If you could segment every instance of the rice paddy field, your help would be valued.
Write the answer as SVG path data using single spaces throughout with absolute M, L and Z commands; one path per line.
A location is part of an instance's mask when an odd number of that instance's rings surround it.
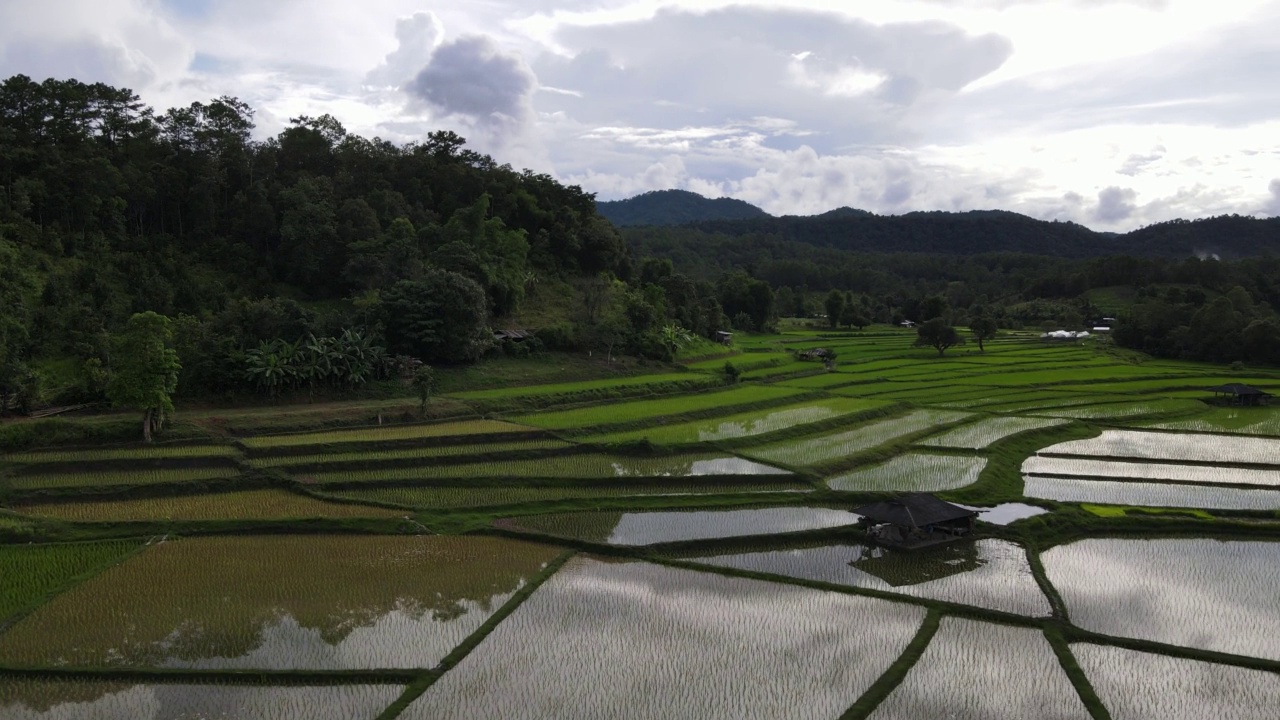
M 1280 613 L 1276 612 L 1276 601 L 1280 594 L 1280 542 L 1251 542 L 1192 539 L 1126 540 L 1117 539 L 1091 539 L 1049 549 L 1042 557 L 1049 579 L 1062 595 L 1074 623 L 1086 629 L 1109 635 L 1146 639 L 1168 644 L 1280 661 L 1280 645 L 1274 641 L 1280 631 Z
M 772 410 L 747 412 L 718 419 L 663 425 L 648 429 L 585 437 L 586 442 L 613 443 L 635 441 L 646 441 L 657 444 L 680 444 L 742 439 L 795 428 L 801 426 L 885 407 L 885 403 L 847 398 L 839 398 L 809 402 Z
M 884 463 L 833 476 L 825 481 L 831 489 L 842 491 L 927 492 L 937 492 L 962 488 L 976 483 L 987 462 L 987 458 L 944 455 L 914 452 L 899 455 Z
M 413 466 L 388 469 L 315 471 L 308 470 L 297 474 L 303 481 L 316 484 L 413 481 L 425 479 L 488 478 L 523 478 L 582 479 L 651 477 L 690 477 L 740 475 L 789 475 L 788 471 L 733 456 L 710 454 L 684 454 L 653 456 L 611 455 L 595 453 L 586 453 L 538 459 Z
M 396 487 L 361 490 L 331 491 L 329 495 L 355 501 L 387 503 L 415 508 L 439 509 L 518 505 L 524 503 L 542 503 L 577 499 L 584 500 L 640 497 L 768 493 L 793 493 L 812 492 L 813 488 L 806 483 L 781 481 L 767 482 L 742 481 L 729 484 L 717 484 L 690 482 L 677 484 L 621 484 L 605 487 L 589 485 L 534 487 L 484 486 L 480 487 L 428 486 Z
M 882 591 L 963 604 L 1032 617 L 1049 615 L 1051 607 L 1033 577 L 1024 548 L 1006 541 L 987 539 L 961 546 L 953 545 L 912 552 L 892 550 L 864 544 L 841 544 L 730 555 L 690 558 L 692 562 Z
M 130 718 L 138 720 L 167 720 L 215 718 L 253 718 L 257 720 L 287 720 L 306 717 L 316 720 L 345 720 L 375 717 L 399 696 L 403 688 L 392 685 L 366 685 L 263 687 L 223 684 L 138 684 L 123 682 L 20 680 L 0 680 L 0 715 L 8 720 L 68 720 L 74 718 L 101 720 Z
M 968 418 L 968 413 L 949 410 L 921 409 L 900 417 L 873 422 L 855 429 L 805 439 L 791 440 L 765 445 L 751 451 L 753 456 L 766 461 L 788 464 L 794 466 L 812 466 L 831 462 L 954 422 Z
M 994 443 L 1016 434 L 1066 424 L 1066 420 L 1053 420 L 1037 418 L 1007 417 L 992 417 L 922 440 L 919 444 L 931 447 L 978 450 L 986 448 Z
M 780 534 L 850 525 L 857 519 L 848 511 L 805 507 L 788 507 L 746 510 L 615 513 L 591 513 L 535 516 L 516 519 L 517 527 L 562 537 L 600 541 L 612 545 L 644 545 L 669 542 Z
M 267 489 L 221 493 L 104 501 L 92 503 L 74 502 L 60 502 L 18 506 L 19 511 L 33 516 L 80 522 L 114 522 L 167 521 L 257 520 L 328 518 L 397 517 L 404 513 L 368 505 L 325 502 L 308 496 L 279 489 Z
M 1231 718 L 1235 720 L 1271 720 L 1280 706 L 1280 675 L 1199 661 L 1092 644 L 1072 645 L 1071 651 L 1115 720 L 1146 720 L 1150 718 L 1164 718 L 1170 720 L 1197 720 L 1203 718 Z
M 452 671 L 432 686 L 400 716 L 412 720 L 512 718 L 660 718 L 683 717 L 716 719 L 797 717 L 837 717 L 881 675 L 906 646 L 925 616 L 920 609 L 870 599 L 636 563 L 606 562 L 585 557 L 572 560 Z M 727 648 L 732 648 L 732 661 L 725 661 Z
M 1044 637 L 1039 631 L 956 618 L 946 618 L 902 683 L 884 701 L 871 716 L 874 720 L 914 720 L 922 718 L 955 718 L 965 720 L 1024 720 L 1029 717 L 1050 720 L 1087 720 L 1091 717 Z
M 1280 371 L 1157 361 L 1114 349 L 1106 340 L 1044 345 L 1035 333 L 1004 332 L 979 352 L 975 342 L 938 353 L 913 346 L 914 332 L 883 327 L 836 333 L 793 325 L 767 337 L 738 333 L 723 354 L 642 375 L 521 387 L 467 387 L 448 394 L 449 420 L 337 426 L 289 407 L 253 409 L 288 434 L 259 434 L 240 428 L 181 442 L 63 446 L 32 443 L 0 456 L 0 718 L 269 718 L 818 718 L 1269 718 L 1280 698 L 1280 407 L 1216 406 L 1207 387 L 1239 381 L 1277 392 Z M 924 491 L 978 512 L 967 538 L 909 552 L 876 545 L 852 508 Z M 835 351 L 835 368 L 798 360 L 796 350 Z M 347 407 L 343 416 L 374 424 L 387 401 L 371 401 L 366 415 Z M 722 371 L 726 360 L 744 373 L 732 386 Z

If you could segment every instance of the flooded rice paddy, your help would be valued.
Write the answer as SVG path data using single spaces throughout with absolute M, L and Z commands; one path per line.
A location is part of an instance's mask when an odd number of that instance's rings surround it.
M 1006 503 L 992 507 L 961 506 L 978 511 L 978 521 L 996 525 L 1008 525 L 1020 520 L 1045 514 L 1050 511 L 1038 506 L 1021 503 Z
M 863 468 L 829 478 L 826 483 L 831 489 L 843 491 L 937 492 L 969 486 L 976 482 L 987 464 L 987 458 L 910 452 L 896 457 L 882 464 Z
M 909 552 L 889 550 L 864 544 L 846 543 L 807 548 L 689 558 L 693 562 L 883 591 L 974 606 L 1026 616 L 1047 616 L 1052 609 L 1032 575 L 1025 551 L 1017 544 L 995 539 L 984 539 L 973 543 L 963 543 Z
M 1275 720 L 1280 706 L 1280 674 L 1147 653 L 1127 649 L 1089 644 L 1071 645 L 1072 653 L 1114 720 L 1203 720 L 1212 718 L 1238 720 Z
M 922 609 L 891 602 L 631 562 L 611 562 L 581 557 L 566 565 L 400 716 L 402 720 L 523 719 L 603 720 L 640 718 L 761 719 L 806 717 L 837 718 L 883 673 L 907 645 L 925 616 Z
M 840 459 L 939 426 L 967 418 L 970 414 L 956 411 L 927 409 L 916 411 L 904 416 L 879 421 L 854 429 L 802 440 L 792 440 L 763 446 L 748 453 L 766 461 L 783 463 L 795 466 L 812 466 Z
M 1113 481 L 1029 476 L 1024 479 L 1024 492 L 1025 496 L 1064 502 L 1142 506 L 1234 510 L 1280 510 L 1280 490 L 1260 489 L 1256 490 L 1222 487 L 1118 481 Z
M 511 523 L 518 527 L 559 536 L 618 545 L 644 545 L 660 543 L 785 533 L 852 525 L 858 517 L 845 510 L 808 507 L 780 507 L 742 510 L 706 511 L 584 513 L 542 515 L 518 518 Z
M 1034 430 L 1067 424 L 1067 420 L 1060 420 L 1041 418 L 995 417 L 954 429 L 935 437 L 924 439 L 919 444 L 927 446 L 960 449 L 982 449 L 1013 435 Z
M 1106 430 L 1097 438 L 1061 443 L 1041 450 L 1040 454 L 1050 454 L 1107 457 L 1122 457 L 1170 461 L 1221 462 L 1266 464 L 1280 464 L 1280 439 L 1170 432 L 1152 432 L 1121 430 Z
M 274 538 L 227 537 L 187 539 L 158 544 L 55 598 L 0 635 L 0 663 L 11 665 L 293 669 L 413 668 L 434 666 L 561 551 L 555 548 L 508 540 L 451 537 L 289 536 Z
M 1280 543 L 1186 539 L 1139 540 L 1089 539 L 1051 549 L 1040 555 L 1049 579 L 1063 597 L 1073 624 L 1100 633 L 1280 661 L 1280 614 L 1277 610 L 1280 593 Z
M 391 685 L 350 685 L 315 687 L 264 687 L 221 685 L 107 683 L 102 682 L 25 680 L 0 678 L 0 717 L 10 720 L 227 720 L 243 718 L 257 720 L 346 720 L 375 717 L 401 694 L 403 688 Z
M 521 487 L 499 486 L 477 487 L 451 487 L 411 486 L 339 491 L 329 494 L 350 500 L 386 502 L 418 508 L 455 508 L 496 506 L 575 499 L 593 499 L 639 497 L 678 497 L 690 495 L 784 493 L 812 492 L 812 487 L 806 483 L 778 481 L 771 482 L 688 483 L 593 485 L 550 487 Z
M 1041 631 L 949 617 L 944 619 L 922 656 L 899 685 L 870 716 L 871 720 L 920 720 L 938 718 L 961 720 L 1090 720 L 1091 716 L 1084 706 Z
M 1261 469 L 1128 461 L 1123 462 L 1084 458 L 1041 457 L 1034 456 L 1027 459 L 1022 466 L 1022 472 L 1027 475 L 1085 478 L 1091 477 L 1208 484 L 1245 485 L 1280 488 L 1280 467 L 1274 470 Z

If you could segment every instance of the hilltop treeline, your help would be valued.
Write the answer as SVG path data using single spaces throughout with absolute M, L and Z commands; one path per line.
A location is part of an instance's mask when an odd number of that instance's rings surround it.
M 32 380 L 34 360 L 48 370 L 55 358 L 93 394 L 98 370 L 110 371 L 110 337 L 134 314 L 150 310 L 174 320 L 175 343 L 183 352 L 183 392 L 222 391 L 250 383 L 249 351 L 261 349 L 269 362 L 287 365 L 306 337 L 336 337 L 356 327 L 379 348 L 433 362 L 471 361 L 492 344 L 487 330 L 517 313 L 529 292 L 543 283 L 573 294 L 581 283 L 597 283 L 595 321 L 616 320 L 609 331 L 622 346 L 650 343 L 677 308 L 617 283 L 632 276 L 630 252 L 612 225 L 596 213 L 593 195 L 542 174 L 516 171 L 466 147 L 464 139 L 451 132 L 433 132 L 423 142 L 400 145 L 350 134 L 331 116 L 294 118 L 278 136 L 254 141 L 254 111 L 230 96 L 157 113 L 128 90 L 97 84 L 14 76 L 0 83 L 0 402 Z M 714 287 L 683 288 L 696 319 L 717 307 Z M 570 347 L 586 336 L 569 318 L 556 340 Z

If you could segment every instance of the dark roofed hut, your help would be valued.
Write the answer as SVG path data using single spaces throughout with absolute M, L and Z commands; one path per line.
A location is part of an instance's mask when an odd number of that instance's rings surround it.
M 911 493 L 892 500 L 876 502 L 851 510 L 871 524 L 867 534 L 870 539 L 885 546 L 905 549 L 920 548 L 952 541 L 972 534 L 976 512 L 944 501 L 931 494 L 923 493 Z
M 1247 385 L 1235 383 L 1209 388 L 1215 395 L 1215 399 L 1230 404 L 1245 406 L 1252 406 L 1267 405 L 1273 396 L 1263 390 Z

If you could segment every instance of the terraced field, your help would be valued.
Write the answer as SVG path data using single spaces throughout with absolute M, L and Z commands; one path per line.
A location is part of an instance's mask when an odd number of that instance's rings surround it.
M 642 376 L 449 392 L 451 420 L 347 427 L 312 425 L 290 434 L 231 433 L 197 442 L 25 449 L 0 457 L 0 717 L 47 720 L 76 717 L 453 718 L 921 718 L 1271 718 L 1280 693 L 1275 600 L 1280 592 L 1280 408 L 1217 406 L 1205 388 L 1231 380 L 1280 389 L 1280 371 L 1253 368 L 1237 377 L 1220 367 L 1121 356 L 1103 340 L 1046 346 L 1033 334 L 1004 333 L 980 352 L 974 343 L 937 354 L 897 327 L 835 333 L 793 326 L 769 337 L 741 334 L 725 354 Z M 876 544 L 851 509 L 910 492 L 929 492 L 980 511 L 971 538 L 906 553 Z M 835 368 L 798 360 L 798 349 L 833 349 Z M 948 540 L 936 525 L 922 520 L 924 537 Z M 725 362 L 744 372 L 728 386 Z

